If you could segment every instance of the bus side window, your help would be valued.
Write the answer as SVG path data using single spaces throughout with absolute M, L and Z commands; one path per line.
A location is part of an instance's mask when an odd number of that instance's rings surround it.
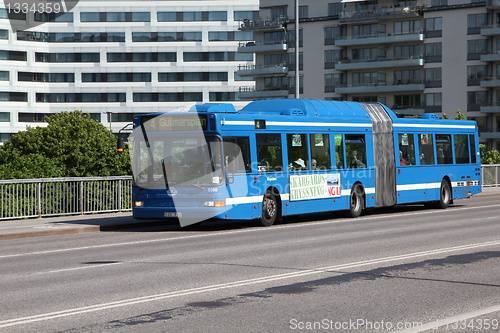
M 341 134 L 334 134 L 335 151 L 335 155 L 336 165 L 337 169 L 343 169 L 345 168 L 344 163 L 344 158 L 343 139 L 343 135 Z
M 249 137 L 226 137 L 223 139 L 224 149 L 224 162 L 227 172 L 232 173 L 251 173 L 250 150 Z
M 433 138 L 432 134 L 420 134 L 418 135 L 419 147 L 419 155 L 420 165 L 429 165 L 434 164 L 434 153 Z
M 289 170 L 294 171 L 304 170 L 308 169 L 309 159 L 307 143 L 307 138 L 306 134 L 287 134 L 288 163 Z
M 411 165 L 415 165 L 415 155 L 414 138 L 414 134 L 403 133 L 398 134 L 399 141 L 399 154 L 400 166 Z
M 310 134 L 310 139 L 311 161 L 311 170 L 319 170 L 330 169 L 331 167 L 330 151 L 329 136 L 328 134 Z
M 436 141 L 437 155 L 438 161 L 437 159 L 438 164 L 453 164 L 452 146 L 451 141 L 451 135 L 436 134 Z
M 475 136 L 473 135 L 469 135 L 470 154 L 471 158 L 471 163 L 474 164 L 476 163 L 476 154 L 477 154 L 475 142 Z
M 347 163 L 347 168 L 366 168 L 367 161 L 366 158 L 366 154 L 365 135 L 360 134 L 358 135 L 347 135 L 346 133 L 345 138 L 346 149 Z
M 279 171 L 283 171 L 282 155 L 281 134 L 256 134 L 257 152 L 258 171 L 261 172 Z
M 456 164 L 468 164 L 469 162 L 469 147 L 468 138 L 467 134 L 455 134 L 454 137 L 455 159 Z

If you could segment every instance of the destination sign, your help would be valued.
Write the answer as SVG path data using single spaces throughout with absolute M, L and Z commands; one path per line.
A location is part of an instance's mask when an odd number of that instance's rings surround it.
M 207 123 L 208 125 L 207 115 L 191 114 L 187 114 L 185 115 L 163 115 L 148 117 L 142 117 L 142 123 L 144 126 L 146 131 L 155 132 L 193 131 L 200 130 L 200 129 L 204 131 L 208 129 Z

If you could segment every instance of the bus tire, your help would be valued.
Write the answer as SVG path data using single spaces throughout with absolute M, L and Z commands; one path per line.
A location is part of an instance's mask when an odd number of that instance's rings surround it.
M 448 181 L 444 179 L 443 179 L 441 183 L 440 190 L 440 199 L 438 203 L 438 208 L 447 209 L 450 204 L 452 200 L 452 193 L 450 185 Z
M 349 203 L 349 216 L 355 218 L 360 216 L 363 210 L 364 206 L 364 193 L 363 189 L 361 185 L 357 184 L 358 185 L 354 185 L 351 191 Z
M 273 225 L 277 218 L 278 212 L 278 202 L 276 198 L 269 189 L 267 190 L 263 197 L 262 208 L 262 215 L 260 221 L 260 225 L 265 226 L 269 226 Z

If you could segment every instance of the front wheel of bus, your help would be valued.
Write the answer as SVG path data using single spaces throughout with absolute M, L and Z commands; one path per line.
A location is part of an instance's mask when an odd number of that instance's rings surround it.
M 354 218 L 358 217 L 361 215 L 364 205 L 364 192 L 361 186 L 360 185 L 356 185 L 352 188 L 350 196 L 349 215 Z
M 278 205 L 276 197 L 270 191 L 266 191 L 263 199 L 262 206 L 262 216 L 260 222 L 261 226 L 269 226 L 273 225 L 277 218 L 278 210 Z
M 438 207 L 439 207 L 443 209 L 449 208 L 448 207 L 451 202 L 452 198 L 452 194 L 449 182 L 445 180 L 444 179 L 441 183 L 440 190 L 440 198 Z

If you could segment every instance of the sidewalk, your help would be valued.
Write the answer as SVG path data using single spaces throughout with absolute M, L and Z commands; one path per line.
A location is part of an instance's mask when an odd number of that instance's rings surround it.
M 161 221 L 155 220 L 139 220 L 133 219 L 131 211 L 122 213 L 110 213 L 86 215 L 67 216 L 33 219 L 0 221 L 0 240 L 4 240 L 31 237 L 72 234 L 115 230 L 145 226 L 161 223 Z M 500 187 L 488 187 L 483 189 L 482 193 L 474 196 L 474 198 L 491 197 L 500 197 Z

